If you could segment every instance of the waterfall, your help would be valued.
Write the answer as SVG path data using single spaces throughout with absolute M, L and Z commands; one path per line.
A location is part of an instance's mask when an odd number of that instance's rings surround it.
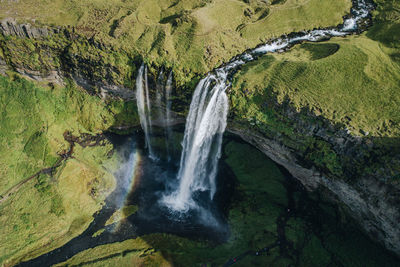
M 171 160 L 170 143 L 172 135 L 171 127 L 170 122 L 171 124 L 171 102 L 172 82 L 172 70 L 169 74 L 166 84 L 165 89 L 165 114 L 166 134 L 166 146 L 168 157 L 168 161 L 170 161 Z
M 149 99 L 149 94 L 147 76 L 147 68 L 143 64 L 139 69 L 138 75 L 136 79 L 136 95 L 138 111 L 140 119 L 141 126 L 144 132 L 145 136 L 145 145 L 148 150 L 150 158 L 155 159 L 155 155 L 154 155 L 150 140 L 150 137 L 152 133 L 151 124 L 151 116 L 150 118 L 151 105 Z M 144 80 L 142 79 L 144 75 Z
M 216 190 L 215 177 L 216 179 L 218 161 L 221 155 L 221 151 L 222 137 L 226 127 L 228 110 L 229 106 L 226 93 L 227 83 L 227 73 L 222 69 L 218 69 L 215 74 L 210 74 L 199 82 L 194 93 L 186 122 L 180 166 L 178 174 L 179 186 L 177 190 L 171 194 L 164 197 L 163 202 L 170 208 L 174 210 L 184 212 L 192 207 L 196 207 L 193 198 L 193 193 L 200 191 L 208 191 L 212 200 Z
M 164 92 L 164 75 L 162 70 L 161 70 L 157 79 L 156 86 L 156 105 L 157 115 L 157 119 L 163 121 L 164 123 L 166 119 L 165 117 L 165 113 L 163 112 L 162 105 L 162 95 Z
M 145 89 L 146 95 L 147 113 L 147 117 L 149 125 L 148 124 L 149 128 L 150 136 L 152 133 L 152 129 L 151 112 L 151 104 L 149 98 L 148 78 L 147 71 L 147 65 L 145 68 L 145 72 L 144 76 L 145 80 Z

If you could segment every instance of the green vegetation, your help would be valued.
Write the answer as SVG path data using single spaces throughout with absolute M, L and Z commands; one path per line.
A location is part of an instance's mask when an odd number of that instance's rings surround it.
M 44 39 L 35 39 L 21 38 L 14 36 L 10 36 L 6 37 L 0 36 L 0 46 L 4 51 L 4 58 L 8 65 L 15 67 L 18 72 L 25 72 L 37 76 L 46 77 L 61 69 L 67 73 L 67 77 L 75 75 L 80 75 L 90 82 L 115 85 L 132 89 L 134 81 L 132 77 L 137 71 L 135 63 L 135 59 L 131 57 L 128 52 L 111 50 L 103 45 L 95 43 L 86 38 L 67 31 L 62 31 Z M 95 93 L 100 94 L 100 89 L 94 86 L 91 88 L 85 88 L 93 94 Z
M 331 173 L 337 176 L 341 176 L 343 173 L 342 169 L 342 165 L 339 158 L 336 154 L 334 150 L 330 147 L 328 143 L 320 140 L 318 140 L 310 144 L 309 148 L 305 155 L 305 159 L 309 160 L 315 163 L 317 167 L 321 168 L 325 168 Z
M 338 0 L 333 2 L 328 0 L 298 0 L 276 1 L 271 4 L 267 1 L 257 0 L 246 1 L 234 0 L 186 0 L 177 2 L 170 0 L 142 0 L 126 1 L 118 0 L 74 1 L 56 0 L 51 2 L 43 0 L 27 0 L 16 2 L 4 2 L 0 11 L 0 18 L 13 17 L 22 22 L 29 22 L 36 25 L 72 26 L 74 32 L 106 45 L 121 54 L 129 54 L 131 58 L 144 58 L 146 62 L 159 66 L 173 68 L 178 85 L 189 82 L 194 76 L 205 73 L 246 49 L 251 48 L 272 37 L 295 31 L 336 25 L 342 22 L 342 16 L 350 11 L 351 0 Z M 27 55 L 23 62 L 35 65 L 47 57 L 45 49 L 38 54 Z M 96 48 L 91 54 L 99 60 L 111 56 L 106 54 L 99 55 Z M 80 48 L 76 49 L 71 45 L 72 50 L 83 53 Z M 124 59 L 120 62 L 126 64 Z
M 15 17 L 21 22 L 29 22 L 39 27 L 45 25 L 62 26 L 66 29 L 49 37 L 35 40 L 0 36 L 0 57 L 10 65 L 32 74 L 45 76 L 61 68 L 71 74 L 80 74 L 91 81 L 133 88 L 138 65 L 143 59 L 154 70 L 160 67 L 172 68 L 177 85 L 193 88 L 197 81 L 195 77 L 206 72 L 237 54 L 268 39 L 285 33 L 338 24 L 349 10 L 351 0 L 274 0 L 269 4 L 260 0 L 202 0 L 188 1 L 152 0 L 40 1 L 27 0 L 17 2 L 3 1 L 0 18 Z M 138 123 L 135 103 L 116 98 L 91 96 L 67 80 L 65 89 L 53 84 L 38 86 L 11 73 L 7 77 L 0 77 L 0 209 L 0 264 L 10 265 L 38 256 L 64 244 L 86 229 L 114 185 L 112 174 L 115 158 L 111 158 L 112 145 L 106 141 L 96 146 L 71 145 L 64 135 L 68 130 L 73 136 L 94 135 L 120 127 L 127 128 Z M 301 154 L 304 165 L 311 164 L 329 174 L 340 177 L 349 165 L 364 169 L 356 174 L 372 172 L 391 160 L 391 155 L 374 147 L 379 158 L 375 160 L 368 151 L 361 151 L 362 157 L 375 162 L 355 162 L 340 155 L 330 143 L 312 136 L 313 129 L 301 127 L 310 122 L 316 127 L 330 125 L 327 135 L 334 135 L 333 129 L 348 129 L 354 136 L 391 145 L 400 137 L 400 2 L 377 0 L 377 9 L 374 13 L 374 25 L 365 35 L 337 38 L 324 43 L 304 43 L 283 54 L 266 55 L 242 68 L 236 75 L 230 93 L 232 122 L 273 137 Z M 227 243 L 217 244 L 187 239 L 165 234 L 155 234 L 86 250 L 67 260 L 67 264 L 108 265 L 185 266 L 207 264 L 221 265 L 229 259 L 249 250 L 254 251 L 266 246 L 272 246 L 270 252 L 259 257 L 247 256 L 238 265 L 278 265 L 323 266 L 331 264 L 358 266 L 389 266 L 396 263 L 391 257 L 375 257 L 382 249 L 371 244 L 354 227 L 338 228 L 335 212 L 321 202 L 316 214 L 302 214 L 307 204 L 299 193 L 288 192 L 282 172 L 261 153 L 244 144 L 227 143 L 224 148 L 226 156 L 225 160 L 237 178 L 238 186 L 228 218 L 232 235 Z M 129 206 L 117 211 L 106 224 L 117 222 L 134 213 L 138 207 Z M 398 165 L 385 165 L 385 169 L 393 173 L 393 181 L 400 181 Z M 291 200 L 302 216 L 288 215 L 288 206 Z M 323 221 L 328 226 L 317 228 L 311 218 Z M 177 91 L 177 98 L 186 98 L 191 93 Z M 278 239 L 286 242 L 283 250 L 275 246 Z M 100 95 L 99 88 L 93 87 L 88 92 Z M 62 160 L 69 150 L 74 157 Z M 179 111 L 187 102 L 176 105 Z M 164 139 L 155 142 L 164 145 Z M 100 229 L 94 236 L 102 235 Z
M 117 119 L 119 113 L 135 108 L 121 104 L 123 100 L 113 99 L 103 100 L 71 85 L 65 88 L 55 87 L 40 87 L 17 76 L 10 74 L 12 78 L 0 77 L 0 104 L 2 108 L 2 115 L 0 121 L 0 195 L 0 220 L 1 224 L 0 235 L 2 241 L 0 245 L 0 263 L 10 264 L 42 254 L 63 244 L 84 230 L 92 219 L 92 214 L 99 209 L 106 196 L 112 191 L 114 184 L 112 172 L 114 163 L 109 156 L 113 146 L 106 141 L 96 146 L 83 146 L 75 144 L 72 151 L 73 158 L 60 161 L 60 154 L 67 155 L 71 145 L 62 135 L 67 131 L 76 136 L 84 134 L 95 135 L 114 126 L 137 121 L 134 112 Z M 36 175 L 42 169 L 49 170 Z
M 143 238 L 138 238 L 134 239 L 130 239 L 119 243 L 115 243 L 107 245 L 98 246 L 94 248 L 86 250 L 76 255 L 67 261 L 54 266 L 65 266 L 65 264 L 72 265 L 99 266 L 121 266 L 123 267 L 136 266 L 167 267 L 174 266 L 164 258 L 161 252 L 154 249 Z M 156 235 L 152 238 L 162 237 L 164 235 Z
M 58 158 L 57 153 L 68 149 L 68 143 L 63 138 L 63 133 L 67 130 L 76 135 L 83 133 L 98 133 L 115 125 L 114 113 L 118 116 L 119 112 L 123 112 L 126 107 L 120 104 L 120 100 L 114 100 L 103 101 L 96 97 L 91 97 L 83 90 L 70 86 L 66 88 L 38 87 L 31 83 L 14 75 L 14 80 L 0 76 L 0 103 L 2 107 L 2 115 L 0 120 L 1 136 L 0 147 L 1 158 L 0 165 L 1 173 L 0 192 L 3 193 L 13 186 L 44 168 L 52 166 Z M 118 120 L 118 123 L 126 123 L 127 118 Z M 111 105 L 111 112 L 107 107 Z
M 130 205 L 128 206 L 124 206 L 118 210 L 114 212 L 114 214 L 106 221 L 105 226 L 118 222 L 124 219 L 137 212 L 138 208 L 138 207 L 134 205 Z
M 286 100 L 297 111 L 304 109 L 309 110 L 317 116 L 323 116 L 334 123 L 343 124 L 355 134 L 360 135 L 367 132 L 372 136 L 387 136 L 391 137 L 400 135 L 400 95 L 397 90 L 400 82 L 400 66 L 394 63 L 390 56 L 386 54 L 380 44 L 363 35 L 350 37 L 345 39 L 337 38 L 323 44 L 305 44 L 297 46 L 287 53 L 268 55 L 255 62 L 246 65 L 237 75 L 234 85 L 236 91 L 233 98 L 233 105 L 240 117 L 247 118 L 253 116 L 260 117 L 262 123 L 268 123 L 265 112 L 269 107 L 262 106 L 271 98 L 275 98 L 278 104 L 283 104 Z

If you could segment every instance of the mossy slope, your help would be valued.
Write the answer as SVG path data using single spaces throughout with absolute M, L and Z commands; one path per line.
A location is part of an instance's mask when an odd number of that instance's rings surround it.
M 1 171 L 0 180 L 0 221 L 2 225 L 0 232 L 1 241 L 0 248 L 0 263 L 10 264 L 39 255 L 63 244 L 84 230 L 92 219 L 92 214 L 100 208 L 103 201 L 114 185 L 113 170 L 111 155 L 112 145 L 105 139 L 96 146 L 75 144 L 72 151 L 70 142 L 65 137 L 65 131 L 74 136 L 99 134 L 113 126 L 137 120 L 132 111 L 130 116 L 116 116 L 130 109 L 118 99 L 102 100 L 98 97 L 90 96 L 84 91 L 73 86 L 67 88 L 38 86 L 12 74 L 12 78 L 0 77 L 0 102 L 2 109 L 2 115 L 0 121 L 0 167 Z M 34 175 L 42 169 L 48 170 L 38 175 Z M 67 150 L 72 152 L 72 158 L 68 158 Z M 47 169 L 54 165 L 55 169 Z

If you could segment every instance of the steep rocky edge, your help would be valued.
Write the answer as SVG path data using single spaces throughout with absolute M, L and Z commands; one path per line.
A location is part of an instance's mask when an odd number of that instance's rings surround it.
M 397 177 L 398 173 L 397 167 L 399 155 L 395 150 L 390 153 L 387 148 L 377 152 L 372 140 L 352 136 L 342 129 L 337 129 L 324 120 L 317 119 L 311 114 L 299 114 L 295 111 L 279 111 L 283 115 L 293 116 L 293 120 L 286 125 L 307 136 L 306 140 L 295 139 L 299 136 L 287 137 L 282 129 L 273 129 L 267 133 L 252 126 L 253 122 L 241 121 L 232 117 L 229 129 L 257 147 L 274 160 L 286 168 L 310 190 L 323 189 L 355 219 L 372 238 L 379 241 L 392 251 L 400 256 L 400 229 L 396 226 L 400 220 L 400 208 L 396 202 L 400 195 L 399 185 L 393 177 Z M 34 80 L 61 84 L 65 83 L 65 79 L 71 79 L 91 93 L 103 96 L 110 94 L 127 99 L 133 99 L 134 76 L 143 59 L 118 51 L 99 42 L 79 35 L 69 28 L 37 28 L 24 24 L 18 24 L 12 20 L 4 20 L 0 27 L 0 73 L 6 74 L 10 69 Z M 190 83 L 175 89 L 175 112 L 184 114 L 190 100 L 191 92 L 199 78 Z M 370 164 L 372 160 L 377 160 L 368 172 L 356 170 L 359 165 Z M 155 85 L 157 68 L 153 67 L 150 72 L 153 73 L 150 82 Z M 344 156 L 351 160 L 346 164 L 342 163 Z
M 237 125 L 231 124 L 229 131 L 240 136 L 240 137 L 256 147 L 276 162 L 284 167 L 306 187 L 309 191 L 319 190 L 323 190 L 329 199 L 338 203 L 348 215 L 355 219 L 372 239 L 380 241 L 385 247 L 399 255 L 400 253 L 400 230 L 397 225 L 400 219 L 400 210 L 397 201 L 399 199 L 400 193 L 398 186 L 380 181 L 380 177 L 372 175 L 359 176 L 355 181 L 349 182 L 322 171 L 315 167 L 305 163 L 302 153 L 290 148 L 283 143 L 272 137 L 267 137 L 256 131 L 244 128 Z M 345 138 L 346 142 L 352 142 L 349 138 Z

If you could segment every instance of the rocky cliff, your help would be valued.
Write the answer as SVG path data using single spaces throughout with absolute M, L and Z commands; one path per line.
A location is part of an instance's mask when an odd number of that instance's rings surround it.
M 354 182 L 346 182 L 336 177 L 329 176 L 320 171 L 314 166 L 306 167 L 299 152 L 291 149 L 275 139 L 268 138 L 255 131 L 245 130 L 241 127 L 232 125 L 229 130 L 255 146 L 276 162 L 284 167 L 310 191 L 319 190 L 323 191 L 346 210 L 347 214 L 354 218 L 357 222 L 373 240 L 377 240 L 390 250 L 400 256 L 400 230 L 398 226 L 400 219 L 400 208 L 397 201 L 400 196 L 400 191 L 398 186 L 380 181 L 381 177 L 367 176 L 358 177 Z
M 28 23 L 22 24 L 18 24 L 15 19 L 11 18 L 7 18 L 0 21 L 0 32 L 5 36 L 17 36 L 22 38 L 37 39 L 45 37 L 59 32 L 59 28 L 51 28 L 45 27 L 41 28 L 35 27 Z

